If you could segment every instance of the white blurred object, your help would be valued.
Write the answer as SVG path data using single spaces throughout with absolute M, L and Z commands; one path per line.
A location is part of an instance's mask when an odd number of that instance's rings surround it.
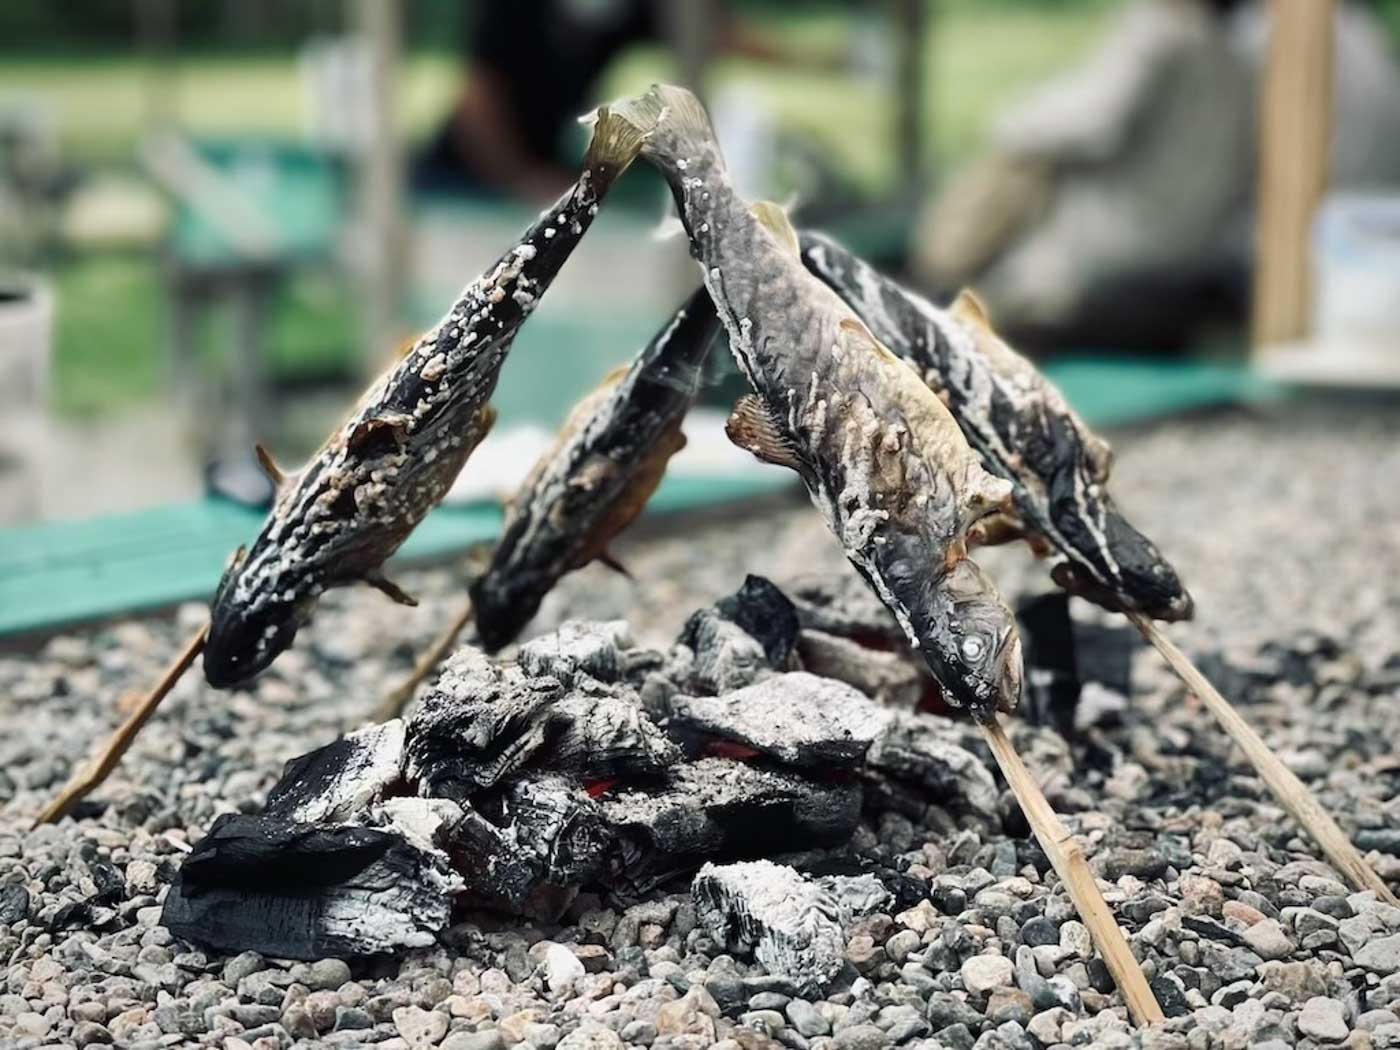
M 734 186 L 741 195 L 750 199 L 768 199 L 774 195 L 774 178 L 777 167 L 777 121 L 760 96 L 752 90 L 736 85 L 725 87 L 717 91 L 710 106 L 710 113 L 717 139 L 723 144 L 724 157 Z
M 313 38 L 302 47 L 298 56 L 298 72 L 303 100 L 304 130 L 308 141 L 328 151 L 342 153 L 359 153 L 371 145 L 368 138 L 372 126 L 362 117 L 373 101 L 373 57 L 368 42 L 357 36 Z
M 697 407 L 691 410 L 683 424 L 683 431 L 687 439 L 687 445 L 673 457 L 668 467 L 668 473 L 679 476 L 713 478 L 793 475 L 788 469 L 759 461 L 750 452 L 735 445 L 724 430 L 729 413 L 717 409 Z M 717 346 L 715 352 L 725 349 Z
M 1290 381 L 1341 386 L 1400 386 L 1400 192 L 1370 193 L 1334 193 L 1324 200 L 1314 224 L 1312 246 L 1314 289 L 1312 337 L 1307 341 L 1268 353 L 1261 364 L 1268 374 Z
M 34 277 L 0 277 L 0 523 L 14 523 L 38 517 L 47 426 L 46 405 L 52 341 L 53 301 L 49 285 Z
M 449 506 L 503 501 L 517 490 L 534 464 L 553 444 L 556 436 L 547 428 L 535 423 L 526 423 L 509 426 L 496 426 L 471 455 L 443 502 Z

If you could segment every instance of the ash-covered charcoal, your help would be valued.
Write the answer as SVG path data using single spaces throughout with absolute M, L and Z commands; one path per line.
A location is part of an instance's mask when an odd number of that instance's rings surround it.
M 789 979 L 803 995 L 817 995 L 826 989 L 845 966 L 845 936 L 841 925 L 842 909 L 835 895 L 826 887 L 804 877 L 791 868 L 762 860 L 724 865 L 706 864 L 693 880 L 691 891 L 698 921 L 730 951 L 754 957 L 771 974 Z
M 711 736 L 740 743 L 791 766 L 848 769 L 860 762 L 876 737 L 886 729 L 892 715 L 846 684 L 802 671 L 770 676 L 750 686 L 715 697 L 677 696 L 671 703 L 670 727 L 702 740 Z
M 269 794 L 264 810 L 266 816 L 298 823 L 341 822 L 355 818 L 401 783 L 405 733 L 403 721 L 395 719 L 380 725 L 369 726 L 287 762 L 281 778 Z
M 771 671 L 763 645 L 739 625 L 725 618 L 714 607 L 694 612 L 684 626 L 679 642 L 693 651 L 694 659 L 687 669 L 687 675 L 679 684 L 684 688 L 710 695 L 744 687 Z
M 578 674 L 582 674 L 602 682 L 618 681 L 623 668 L 623 651 L 631 648 L 630 628 L 624 620 L 602 622 L 566 621 L 555 631 L 536 638 L 522 645 L 517 654 L 517 660 L 523 672 L 536 677 L 554 677 L 567 686 L 572 684 Z
M 792 601 L 801 627 L 852 640 L 867 648 L 889 650 L 907 649 L 907 641 L 895 618 L 859 577 L 847 572 L 800 577 L 788 583 L 786 592 Z
M 469 810 L 456 830 L 449 848 L 454 864 L 464 880 L 464 901 L 475 906 L 547 921 L 558 920 L 585 884 L 595 883 L 612 837 L 596 803 L 570 779 L 548 774 L 528 774 L 479 802 L 479 810 Z
M 772 858 L 777 863 L 789 865 L 829 889 L 852 917 L 914 906 L 928 895 L 929 883 L 893 865 L 889 856 L 882 851 L 855 851 L 847 849 L 809 851 L 799 854 L 778 855 Z
M 994 820 L 999 819 L 999 792 L 994 779 L 982 759 L 962 746 L 959 731 L 952 722 L 934 716 L 896 711 L 885 730 L 875 741 L 867 754 L 867 766 L 891 778 L 919 785 L 931 795 L 933 800 L 955 812 L 968 812 Z
M 545 743 L 547 732 L 546 711 L 565 693 L 556 678 L 527 678 L 516 666 L 496 664 L 479 651 L 467 646 L 450 658 L 436 683 L 421 699 L 408 724 L 405 751 L 405 773 L 423 796 L 465 799 L 522 767 Z
M 642 892 L 713 857 L 753 857 L 791 850 L 835 845 L 847 841 L 858 824 L 862 796 L 859 784 L 848 780 L 820 781 L 787 771 L 762 768 L 723 758 L 707 758 L 677 766 L 664 786 L 648 789 L 627 786 L 604 795 L 597 801 L 605 823 L 618 835 L 610 857 L 606 883 L 617 892 Z
M 683 759 L 681 750 L 645 713 L 634 696 L 617 696 L 599 691 L 567 696 L 549 710 L 548 745 L 532 764 L 594 780 L 621 776 L 659 776 Z
M 913 710 L 936 686 L 923 664 L 914 662 L 902 652 L 869 648 L 852 639 L 806 628 L 798 636 L 797 651 L 802 666 L 814 674 L 844 682 L 885 706 Z
M 317 824 L 295 824 L 273 817 L 230 814 L 220 817 L 185 860 L 165 902 L 161 921 L 173 934 L 213 950 L 233 952 L 251 950 L 279 957 L 310 960 L 367 955 L 430 945 L 449 924 L 454 895 L 462 886 L 443 852 L 424 850 L 396 829 Z
M 788 670 L 800 627 L 796 609 L 791 600 L 774 584 L 763 576 L 749 574 L 739 591 L 716 602 L 715 609 L 722 617 L 736 624 L 761 644 L 769 665 L 777 670 Z

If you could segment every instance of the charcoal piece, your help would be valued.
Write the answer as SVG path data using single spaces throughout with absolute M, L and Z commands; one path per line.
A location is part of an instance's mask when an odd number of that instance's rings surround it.
M 950 810 L 969 812 L 996 820 L 999 810 L 999 793 L 990 771 L 979 757 L 961 746 L 956 726 L 948 720 L 915 713 L 893 712 L 890 724 L 875 741 L 867 754 L 867 766 L 893 778 L 919 784 L 931 794 L 932 799 Z
M 1020 712 L 1022 717 L 1033 724 L 1051 726 L 1064 735 L 1073 736 L 1074 718 L 1082 687 L 1076 655 L 1074 625 L 1069 613 L 1069 595 L 1062 591 L 1035 596 L 1018 604 L 1017 615 L 1022 634 L 1027 672 L 1026 687 Z
M 913 709 L 928 692 L 933 681 L 924 663 L 911 661 L 903 652 L 870 649 L 851 639 L 806 628 L 799 636 L 797 650 L 803 667 L 812 673 L 847 683 L 881 704 L 903 709 Z
M 376 954 L 411 947 L 426 947 L 449 925 L 453 894 L 461 884 L 449 871 L 444 853 L 420 849 L 398 831 L 340 825 L 298 824 L 271 817 L 228 814 L 220 817 L 186 858 L 164 904 L 161 921 L 174 935 L 220 952 L 257 951 L 269 956 L 308 960 Z
M 535 763 L 556 772 L 569 773 L 588 779 L 608 778 L 618 776 L 658 776 L 683 759 L 680 748 L 655 725 L 633 697 L 580 693 L 567 696 L 549 710 L 548 746 L 537 756 Z
M 574 784 L 559 776 L 527 774 L 482 802 L 482 812 L 469 811 L 455 831 L 449 852 L 465 883 L 464 899 L 475 906 L 552 922 L 560 917 L 584 885 L 595 880 L 612 837 L 594 801 Z
M 498 665 L 470 646 L 459 651 L 448 660 L 437 683 L 423 695 L 407 727 L 405 774 L 416 785 L 418 795 L 464 800 L 521 768 L 545 743 L 547 736 L 547 709 L 563 695 L 563 687 L 553 678 L 527 678 L 515 667 Z
M 869 648 L 897 651 L 907 647 L 905 635 L 893 616 L 878 598 L 858 576 L 848 573 L 834 573 L 800 578 L 787 584 L 786 592 L 795 607 L 801 627 L 854 640 Z
M 788 670 L 800 627 L 795 606 L 781 590 L 765 577 L 749 574 L 739 591 L 716 602 L 715 610 L 724 618 L 736 624 L 761 644 L 769 665 L 777 670 Z
M 862 917 L 886 910 L 894 903 L 895 897 L 879 878 L 871 874 L 854 875 L 820 875 L 811 880 L 828 893 L 835 902 L 841 915 L 850 918 Z
M 749 685 L 771 670 L 762 644 L 739 625 L 723 617 L 716 609 L 697 610 L 687 621 L 680 636 L 680 642 L 694 652 L 694 661 L 683 687 L 693 691 L 713 695 Z
M 675 697 L 671 705 L 671 725 L 702 736 L 715 736 L 744 744 L 787 765 L 802 767 L 848 768 L 860 762 L 873 741 L 888 725 L 891 715 L 847 684 L 803 672 L 775 674 L 747 687 L 715 697 Z
M 598 799 L 603 819 L 618 834 L 608 862 L 608 885 L 616 892 L 642 892 L 675 875 L 691 871 L 706 859 L 755 857 L 783 851 L 835 845 L 847 841 L 857 826 L 862 798 L 860 784 L 845 780 L 820 781 L 791 771 L 762 768 L 723 758 L 705 758 L 676 767 L 664 786 L 652 788 L 625 787 Z
M 845 938 L 841 924 L 841 906 L 828 888 L 803 877 L 791 868 L 760 860 L 719 866 L 707 863 L 693 880 L 691 891 L 699 922 L 730 951 L 752 956 L 771 974 L 789 979 L 802 995 L 817 996 L 829 986 L 845 965 Z
M 616 620 L 605 622 L 566 621 L 555 631 L 531 640 L 520 647 L 517 658 L 522 670 L 533 677 L 554 677 L 567 686 L 572 684 L 578 674 L 583 674 L 603 682 L 613 682 L 619 679 L 623 662 L 621 652 L 631 647 L 630 629 L 625 621 Z
M 341 822 L 354 819 L 401 782 L 405 733 L 403 721 L 395 719 L 384 724 L 365 727 L 330 744 L 289 760 L 278 783 L 271 789 L 264 811 L 265 815 L 296 823 Z

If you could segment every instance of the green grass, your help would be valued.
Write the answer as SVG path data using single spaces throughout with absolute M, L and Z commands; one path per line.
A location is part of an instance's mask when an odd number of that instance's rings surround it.
M 137 145 L 154 115 L 175 120 L 198 135 L 300 135 L 304 117 L 295 60 L 292 55 L 189 56 L 154 74 L 136 54 L 68 58 L 7 56 L 0 64 L 0 105 L 19 97 L 36 99 L 55 119 L 66 158 L 83 166 L 132 166 Z M 1082 55 L 1113 8 L 1108 0 L 1035 7 L 948 0 L 925 40 L 929 64 L 928 136 L 938 172 L 975 149 L 990 117 L 1010 99 Z M 164 291 L 155 258 L 118 254 L 63 262 L 55 270 L 59 307 L 54 375 L 55 405 L 62 412 L 86 414 L 140 403 L 161 393 L 165 329 Z M 784 127 L 801 131 L 821 146 L 833 166 L 869 194 L 895 184 L 890 99 L 885 85 L 855 78 L 791 70 L 727 60 L 717 68 L 714 84 L 721 92 L 737 87 L 765 101 Z M 343 286 L 322 276 L 293 281 L 276 306 L 271 337 L 273 368 L 281 376 L 332 372 L 346 360 L 354 335 L 355 312 Z M 457 81 L 456 59 L 445 52 L 406 57 L 398 97 L 399 121 L 410 142 L 427 134 L 448 105 Z M 852 15 L 828 8 L 815 13 L 759 15 L 766 27 L 789 47 L 830 50 L 849 40 Z M 600 88 L 604 97 L 636 90 L 669 73 L 658 49 L 639 49 L 617 65 Z M 218 344 L 218 321 L 208 342 Z

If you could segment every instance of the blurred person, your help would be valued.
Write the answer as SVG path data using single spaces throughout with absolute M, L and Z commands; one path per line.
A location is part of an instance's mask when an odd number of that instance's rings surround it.
M 595 82 L 613 60 L 630 45 L 665 39 L 665 0 L 485 0 L 475 5 L 467 42 L 468 67 L 453 112 L 414 165 L 413 181 L 417 190 L 510 195 L 532 200 L 550 200 L 572 180 L 567 154 L 568 136 L 580 114 L 590 109 Z M 713 4 L 718 23 L 710 29 L 716 52 L 775 62 L 828 68 L 839 61 L 832 55 L 799 54 L 762 39 L 718 3 Z
M 1217 250 L 1222 228 L 1237 218 L 1248 197 L 1255 145 L 1253 76 L 1248 62 L 1231 46 L 1226 26 L 1232 0 L 1139 0 L 1122 9 L 1088 60 L 1040 88 L 1002 115 L 992 130 L 990 153 L 959 172 L 919 220 L 911 263 L 918 278 L 938 293 L 950 294 L 963 284 L 976 284 L 1000 326 L 1042 342 L 1083 339 L 1085 323 L 1095 339 L 1155 343 L 1165 336 L 1195 275 Z M 1166 297 L 1150 294 L 1164 276 L 1186 278 Z

